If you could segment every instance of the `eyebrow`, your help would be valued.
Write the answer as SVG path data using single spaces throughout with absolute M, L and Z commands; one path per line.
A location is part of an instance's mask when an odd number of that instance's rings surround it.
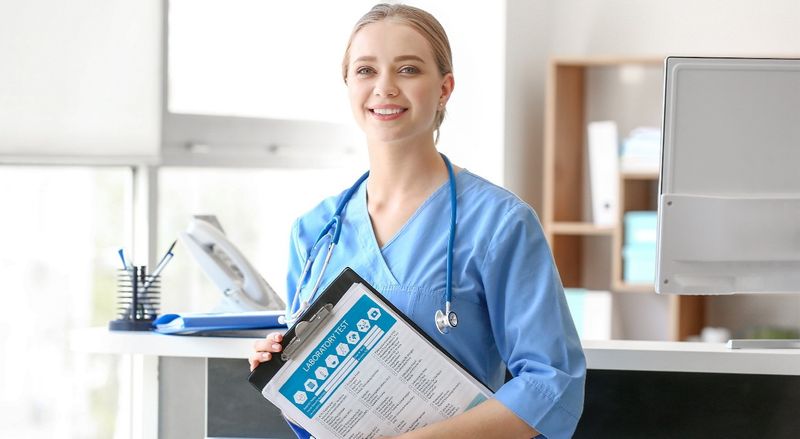
M 425 64 L 424 60 L 418 56 L 414 55 L 402 55 L 394 58 L 394 62 L 407 61 L 412 60 L 417 61 L 423 64 Z M 377 57 L 373 56 L 363 56 L 358 58 L 353 62 L 360 62 L 362 61 L 373 62 L 377 60 Z

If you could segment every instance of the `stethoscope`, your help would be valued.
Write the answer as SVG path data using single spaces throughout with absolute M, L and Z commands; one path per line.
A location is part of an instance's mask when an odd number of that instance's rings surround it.
M 333 216 L 323 228 L 319 234 L 314 244 L 307 252 L 306 262 L 297 283 L 295 294 L 292 303 L 283 320 L 291 326 L 309 306 L 316 296 L 326 269 L 330 261 L 334 248 L 338 244 L 342 228 L 342 212 L 353 195 L 370 174 L 368 170 L 347 190 L 339 202 Z M 449 182 L 451 213 L 448 246 L 447 251 L 445 304 L 444 311 L 439 308 L 434 315 L 436 327 L 440 333 L 447 334 L 451 328 L 455 328 L 458 323 L 458 316 L 451 310 L 452 288 L 452 272 L 457 212 L 456 186 L 454 172 L 450 161 L 444 154 L 440 154 L 446 165 L 449 177 Z M 305 300 L 299 300 L 301 292 L 308 279 L 312 264 L 321 249 L 326 238 L 330 239 L 327 252 L 322 267 L 310 293 Z M 301 306 L 295 308 L 299 301 Z M 296 308 L 298 310 L 294 312 L 290 311 Z

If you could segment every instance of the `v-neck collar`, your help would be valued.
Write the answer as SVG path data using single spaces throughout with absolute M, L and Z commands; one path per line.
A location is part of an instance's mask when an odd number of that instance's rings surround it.
M 361 184 L 356 194 L 354 194 L 356 211 L 352 213 L 358 217 L 359 230 L 357 231 L 362 248 L 366 250 L 374 259 L 374 266 L 380 266 L 395 284 L 399 284 L 397 278 L 387 263 L 384 253 L 394 242 L 398 240 L 415 221 L 418 216 L 426 210 L 427 206 L 449 189 L 450 182 L 449 178 L 428 197 L 416 210 L 401 227 L 383 247 L 379 247 L 367 206 L 367 180 Z M 467 170 L 463 169 L 454 175 L 458 189 L 458 184 L 459 176 Z

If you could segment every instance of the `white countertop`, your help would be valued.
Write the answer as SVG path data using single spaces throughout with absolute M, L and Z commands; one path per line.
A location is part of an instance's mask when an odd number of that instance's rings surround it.
M 724 343 L 709 343 L 619 340 L 603 341 L 587 341 L 582 342 L 589 369 L 680 372 L 733 373 L 787 375 L 800 375 L 800 349 L 728 349 Z M 105 327 L 74 330 L 70 334 L 70 347 L 77 352 L 213 358 L 248 358 L 256 338 L 245 338 L 165 335 L 149 332 L 108 331 Z
M 800 349 L 730 349 L 723 343 L 678 342 L 619 340 L 607 341 L 582 341 L 589 369 L 683 372 L 732 373 L 780 375 L 800 375 Z
M 166 335 L 148 331 L 110 331 L 104 327 L 94 327 L 75 330 L 70 333 L 70 345 L 71 349 L 78 352 L 124 354 L 139 354 L 161 356 L 217 358 L 248 358 L 254 343 L 259 338 L 249 338 Z

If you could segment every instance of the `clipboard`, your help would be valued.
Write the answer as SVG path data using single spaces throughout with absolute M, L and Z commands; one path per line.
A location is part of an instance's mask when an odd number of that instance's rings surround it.
M 353 270 L 346 267 L 284 335 L 282 342 L 283 350 L 270 361 L 261 364 L 250 374 L 248 381 L 291 419 L 317 437 L 373 437 L 398 434 L 453 416 L 491 398 L 492 392 L 452 356 Z M 373 425 L 365 420 L 358 425 L 354 419 L 360 411 L 375 410 L 383 425 Z M 339 409 L 357 413 L 335 425 L 330 419 L 340 419 L 330 412 Z M 376 384 L 375 376 L 385 386 L 383 394 L 373 388 Z M 325 363 L 332 357 L 337 357 L 337 364 L 331 369 Z M 360 334 L 364 339 L 351 343 L 351 333 Z M 353 325 L 353 313 L 367 316 Z M 394 361 L 395 352 L 406 352 L 401 360 Z M 342 350 L 334 354 L 343 344 L 352 349 Z M 334 401 L 345 407 L 332 409 Z M 337 338 L 340 328 L 345 339 Z M 305 388 L 298 387 L 305 378 Z M 434 379 L 426 375 L 437 372 Z M 361 429 L 347 431 L 348 426 Z M 324 374 L 319 374 L 321 369 L 330 370 Z

